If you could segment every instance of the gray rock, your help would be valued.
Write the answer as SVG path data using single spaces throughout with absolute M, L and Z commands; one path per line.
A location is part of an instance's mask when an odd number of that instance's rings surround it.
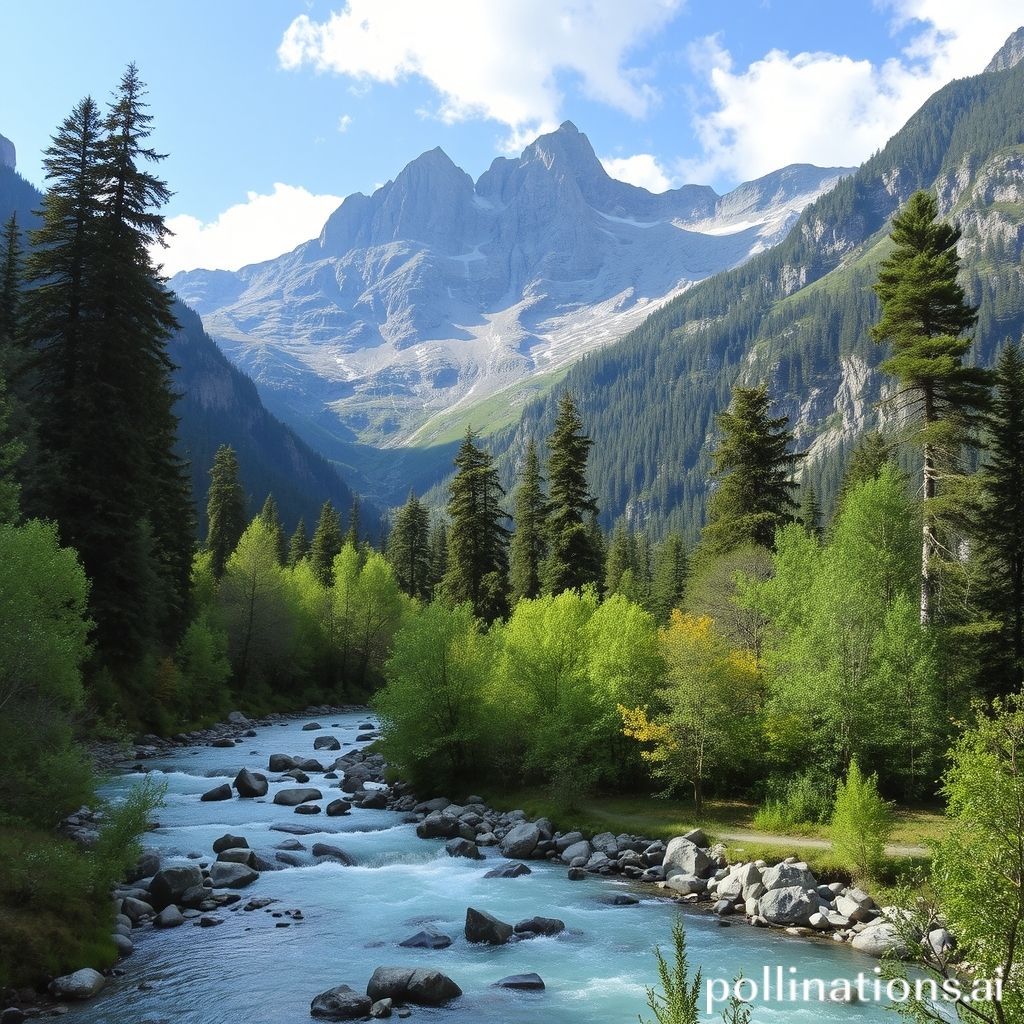
M 445 845 L 445 849 L 449 857 L 460 857 L 477 860 L 484 859 L 475 843 L 465 838 L 458 837 L 449 840 Z
M 707 888 L 707 881 L 691 873 L 677 873 L 666 879 L 665 886 L 683 895 L 698 894 L 704 893 Z
M 249 885 L 259 879 L 259 872 L 245 865 L 231 863 L 215 862 L 210 869 L 210 882 L 216 888 L 241 888 Z
M 292 756 L 284 754 L 274 754 L 270 756 L 268 767 L 271 772 L 277 773 L 281 773 L 295 768 L 295 760 Z
M 318 1019 L 335 1021 L 361 1019 L 370 1014 L 372 1000 L 367 996 L 356 992 L 346 985 L 341 985 L 316 996 L 312 1001 L 310 1012 L 311 1016 Z
M 338 739 L 332 736 L 326 735 L 317 737 L 314 741 L 314 750 L 322 750 L 335 751 L 341 749 L 341 744 Z
M 177 867 L 169 867 L 158 872 L 152 879 L 149 889 L 154 909 L 161 910 L 169 905 L 181 903 L 184 895 L 191 888 L 202 885 L 203 877 L 200 868 L 194 865 Z
M 217 862 L 228 863 L 243 864 L 251 868 L 258 869 L 258 858 L 253 850 L 245 848 L 239 849 L 229 849 L 220 851 L 217 855 Z
M 522 822 L 510 830 L 500 842 L 499 847 L 504 856 L 514 859 L 527 859 L 533 854 L 541 837 L 539 828 L 535 824 L 528 822 Z
M 154 920 L 154 925 L 159 928 L 170 928 L 177 927 L 183 924 L 185 919 L 179 909 L 173 905 L 169 905 L 158 914 Z
M 341 848 L 320 842 L 313 844 L 311 851 L 314 857 L 331 859 L 346 866 L 353 866 L 357 863 L 354 858 Z
M 869 922 L 877 918 L 877 912 L 864 906 L 860 903 L 844 895 L 840 895 L 835 898 L 836 911 L 854 922 Z
M 403 1002 L 427 1006 L 440 1006 L 461 995 L 462 991 L 454 981 L 438 971 L 420 968 L 378 967 L 367 985 L 367 995 L 374 1001 L 390 997 L 397 1003 Z
M 589 860 L 593 852 L 591 845 L 587 840 L 582 839 L 564 848 L 561 852 L 561 857 L 566 863 L 570 863 L 575 859 L 579 857 Z
M 530 991 L 537 991 L 545 989 L 545 985 L 540 976 L 535 973 L 528 973 L 508 976 L 495 983 L 495 987 L 517 990 Z
M 321 791 L 314 788 L 296 788 L 280 790 L 275 794 L 273 802 L 279 805 L 292 807 L 309 802 L 323 799 Z
M 311 722 L 302 726 L 302 731 L 317 731 L 323 729 L 323 727 L 320 723 L 316 722 Z
M 233 782 L 234 787 L 238 793 L 239 797 L 246 798 L 259 798 L 267 795 L 268 789 L 268 779 L 261 773 L 255 773 L 243 768 L 236 776 Z
M 501 945 L 509 941 L 513 933 L 513 926 L 498 919 L 489 913 L 468 908 L 466 916 L 465 929 L 465 938 L 472 943 L 484 943 L 494 945 Z
M 710 842 L 705 832 L 701 828 L 696 828 L 684 834 L 682 838 L 686 839 L 698 847 L 705 849 L 709 847 Z
M 590 845 L 593 850 L 603 853 L 610 858 L 615 857 L 618 853 L 618 846 L 616 838 L 611 832 L 605 832 L 594 835 L 590 841 Z
M 294 813 L 308 815 L 315 815 L 321 813 L 321 809 L 319 805 L 310 803 L 305 803 L 299 805 L 294 808 Z
M 50 992 L 59 998 L 68 999 L 88 999 L 98 994 L 104 986 L 106 980 L 102 974 L 91 968 L 83 968 L 75 972 L 56 978 L 50 985 Z
M 131 955 L 134 951 L 134 945 L 129 937 L 116 932 L 110 936 L 117 950 L 118 957 L 126 957 Z M 0 1018 L 0 1024 L 3 1024 L 2 1018 Z
M 448 935 L 428 929 L 419 932 L 400 942 L 399 946 L 407 948 L 438 949 L 443 949 L 451 946 L 452 940 Z
M 813 914 L 818 912 L 818 905 L 800 885 L 772 889 L 766 892 L 758 902 L 759 914 L 772 924 L 784 926 L 797 925 L 808 925 Z
M 669 842 L 665 852 L 663 862 L 666 878 L 671 878 L 673 874 L 686 874 L 705 877 L 713 871 L 714 865 L 711 859 L 704 850 L 685 837 L 675 837 Z
M 533 873 L 527 865 L 520 863 L 513 863 L 504 865 L 490 870 L 485 873 L 484 878 L 516 878 Z
M 390 1018 L 393 1010 L 393 1001 L 390 997 L 376 1001 L 372 1004 L 370 1012 L 371 1018 L 378 1019 L 383 1019 Z
M 208 802 L 230 800 L 233 795 L 230 784 L 224 783 L 202 794 L 200 798 L 202 802 Z
M 868 955 L 880 958 L 887 955 L 894 955 L 902 958 L 907 956 L 908 952 L 907 944 L 894 923 L 882 921 L 868 926 L 851 940 L 851 944 L 855 949 Z
M 342 799 L 336 799 L 327 804 L 325 811 L 328 817 L 341 816 L 349 813 L 352 806 L 350 802 Z
M 956 941 L 948 930 L 944 928 L 937 928 L 929 932 L 927 936 L 927 944 L 935 955 L 944 956 L 956 948 Z
M 213 842 L 212 849 L 216 855 L 225 850 L 232 849 L 247 849 L 249 845 L 246 838 L 230 834 L 225 834 Z
M 799 886 L 807 891 L 817 889 L 818 883 L 814 876 L 807 868 L 806 864 L 781 863 L 763 871 L 761 881 L 768 891 Z
M 552 936 L 563 932 L 566 926 L 562 920 L 542 917 L 534 917 L 518 922 L 514 927 L 514 933 L 519 934 L 530 934 Z

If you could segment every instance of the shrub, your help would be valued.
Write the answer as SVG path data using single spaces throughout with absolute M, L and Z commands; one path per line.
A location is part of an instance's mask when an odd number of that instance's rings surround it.
M 823 776 L 812 772 L 807 772 L 794 778 L 770 780 L 765 801 L 754 816 L 754 825 L 759 831 L 781 833 L 811 831 L 817 826 L 827 823 L 831 818 L 834 800 L 832 783 L 827 783 Z
M 870 878 L 877 873 L 883 861 L 885 845 L 891 834 L 893 826 L 892 806 L 880 797 L 876 774 L 864 777 L 854 759 L 850 765 L 845 783 L 841 782 L 837 788 L 835 805 L 831 825 L 833 850 L 838 860 L 857 876 Z

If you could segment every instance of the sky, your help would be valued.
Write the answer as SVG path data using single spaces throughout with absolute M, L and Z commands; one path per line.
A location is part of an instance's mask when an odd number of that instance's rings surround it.
M 929 95 L 951 79 L 979 73 L 1024 17 L 1021 0 L 169 0 L 4 0 L 0 7 L 0 131 L 18 146 L 18 171 L 42 188 L 41 157 L 53 131 L 84 94 L 106 100 L 126 64 L 134 60 L 148 85 L 156 147 L 169 155 L 160 167 L 174 194 L 164 212 L 175 235 L 160 257 L 166 273 L 198 267 L 232 269 L 277 255 L 312 237 L 347 194 L 373 191 L 421 153 L 438 145 L 476 179 L 496 156 L 517 155 L 532 139 L 569 118 L 587 135 L 611 175 L 658 192 L 693 181 L 722 191 L 793 162 L 854 167 L 884 145 Z

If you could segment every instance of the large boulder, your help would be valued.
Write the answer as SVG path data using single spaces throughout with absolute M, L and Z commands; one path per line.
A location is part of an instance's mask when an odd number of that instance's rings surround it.
M 184 922 L 184 917 L 178 908 L 173 905 L 169 905 L 158 914 L 154 920 L 154 925 L 158 928 L 171 928 L 181 926 Z
M 357 863 L 354 858 L 340 847 L 318 842 L 313 844 L 311 852 L 314 857 L 331 859 L 346 866 L 353 866 Z
M 420 968 L 378 967 L 367 985 L 367 995 L 373 1001 L 390 998 L 397 1003 L 408 1003 L 427 1006 L 439 1006 L 461 995 L 462 991 L 454 981 L 438 971 Z
M 518 922 L 514 928 L 515 934 L 552 936 L 563 932 L 566 926 L 562 920 L 542 917 L 534 917 Z
M 325 811 L 328 817 L 341 816 L 349 813 L 351 809 L 351 803 L 342 799 L 336 799 L 327 804 Z
M 516 878 L 533 873 L 527 865 L 517 862 L 503 865 L 492 869 L 485 873 L 484 878 Z
M 72 999 L 87 999 L 96 995 L 103 987 L 105 983 L 105 977 L 93 968 L 84 968 L 72 973 L 56 978 L 50 985 L 50 992 L 59 998 Z
M 758 902 L 759 914 L 772 924 L 783 926 L 805 926 L 809 924 L 811 917 L 820 910 L 817 900 L 811 898 L 802 886 L 795 885 L 770 890 L 763 895 Z
M 781 863 L 763 870 L 761 881 L 767 891 L 798 886 L 806 890 L 813 890 L 817 888 L 818 882 L 814 875 L 809 871 L 806 864 L 800 863 L 793 864 Z
M 341 749 L 341 742 L 336 738 L 330 735 L 318 736 L 314 741 L 314 750 L 324 750 L 335 751 Z
M 906 956 L 908 952 L 907 943 L 895 924 L 890 922 L 882 921 L 869 926 L 852 938 L 851 944 L 854 948 L 868 955 L 880 958 L 887 955 L 894 955 L 902 958 Z
M 670 878 L 675 874 L 685 874 L 705 877 L 712 872 L 715 866 L 713 862 L 706 852 L 685 836 L 672 838 L 666 849 L 663 862 L 666 878 Z
M 323 798 L 320 790 L 313 788 L 294 788 L 280 790 L 275 794 L 273 802 L 279 805 L 292 807 L 309 802 L 321 800 Z
M 200 798 L 202 802 L 208 802 L 230 800 L 233 795 L 230 784 L 224 783 L 202 794 Z
M 499 844 L 502 855 L 512 859 L 527 859 L 532 855 L 541 839 L 540 829 L 533 822 L 521 822 L 510 830 Z
M 233 863 L 215 862 L 210 869 L 210 880 L 212 885 L 217 888 L 242 888 L 256 881 L 259 877 L 259 872 L 246 865 Z
M 594 851 L 587 840 L 580 840 L 568 846 L 561 852 L 560 856 L 566 863 L 570 863 L 575 859 L 579 857 L 588 861 Z
M 372 1001 L 368 996 L 356 992 L 346 985 L 340 985 L 317 996 L 312 1000 L 310 1013 L 313 1018 L 332 1021 L 362 1019 L 369 1015 Z
M 201 885 L 203 880 L 202 873 L 197 865 L 164 868 L 156 874 L 150 883 L 149 890 L 153 909 L 160 910 L 172 904 L 180 904 L 184 895 L 190 888 Z
M 232 849 L 241 849 L 248 848 L 249 844 L 245 838 L 228 833 L 215 840 L 212 846 L 213 851 L 216 855 L 225 850 Z
M 232 784 L 241 798 L 256 798 L 266 796 L 268 791 L 268 780 L 262 773 L 255 773 L 244 768 L 239 771 Z
M 677 873 L 668 878 L 665 883 L 666 887 L 683 895 L 702 894 L 707 890 L 707 881 L 693 874 L 687 873 Z
M 468 908 L 466 916 L 465 929 L 465 935 L 467 940 L 472 943 L 484 943 L 494 945 L 500 945 L 508 942 L 513 933 L 513 926 L 498 919 L 489 913 Z
M 295 758 L 290 755 L 284 754 L 274 754 L 270 756 L 268 767 L 271 772 L 277 773 L 281 773 L 296 768 L 296 763 Z
M 459 836 L 448 841 L 444 847 L 449 857 L 459 857 L 477 860 L 484 859 L 475 843 Z
M 232 863 L 245 865 L 251 868 L 258 869 L 259 861 L 255 852 L 248 848 L 224 849 L 217 854 L 217 861 L 223 863 Z

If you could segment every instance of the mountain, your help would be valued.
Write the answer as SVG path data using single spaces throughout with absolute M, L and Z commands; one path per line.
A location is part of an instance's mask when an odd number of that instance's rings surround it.
M 597 440 L 591 459 L 592 481 L 607 524 L 622 516 L 660 530 L 673 525 L 694 534 L 700 524 L 707 490 L 715 415 L 727 406 L 733 384 L 767 381 L 810 454 L 806 470 L 827 502 L 836 492 L 847 452 L 861 433 L 879 423 L 876 404 L 885 386 L 877 367 L 885 352 L 870 341 L 868 330 L 879 314 L 871 286 L 887 247 L 890 218 L 917 188 L 934 190 L 942 213 L 962 227 L 963 282 L 972 301 L 981 304 L 975 353 L 979 362 L 991 365 L 1000 344 L 1024 331 L 1024 97 L 1023 31 L 1012 36 L 985 74 L 952 82 L 932 96 L 883 150 L 805 209 L 780 245 L 694 287 L 664 306 L 616 345 L 594 354 L 568 372 L 563 385 L 577 395 L 585 422 Z M 545 437 L 553 423 L 557 390 L 527 408 L 520 422 L 493 440 L 510 477 L 528 436 Z
M 176 411 L 180 418 L 179 452 L 190 461 L 193 491 L 201 536 L 205 534 L 205 508 L 209 479 L 207 473 L 219 444 L 232 444 L 238 455 L 242 481 L 250 500 L 250 513 L 256 515 L 267 493 L 274 492 L 284 523 L 290 529 L 302 515 L 311 531 L 323 502 L 330 499 L 343 514 L 351 504 L 353 494 L 332 465 L 265 409 L 252 381 L 230 363 L 205 332 L 198 315 L 179 301 L 173 310 L 180 326 L 168 342 L 169 354 L 175 365 L 174 384 L 181 395 Z M 36 188 L 0 161 L 0 224 L 16 211 L 20 225 L 36 223 L 31 211 L 38 209 L 43 198 Z M 369 523 L 376 512 L 367 507 L 365 518 Z
M 421 155 L 372 195 L 350 195 L 325 223 L 319 237 L 278 258 L 233 272 L 199 270 L 176 275 L 171 286 L 203 316 L 206 328 L 231 359 L 253 376 L 269 406 L 327 455 L 360 467 L 380 488 L 392 483 L 400 499 L 408 485 L 402 458 L 382 462 L 371 449 L 443 445 L 461 433 L 467 420 L 492 423 L 496 411 L 511 422 L 528 397 L 549 386 L 571 364 L 629 331 L 665 302 L 717 271 L 734 266 L 781 240 L 805 205 L 850 171 L 793 165 L 720 196 L 710 187 L 689 185 L 657 195 L 609 177 L 584 134 L 569 122 L 537 139 L 517 159 L 497 158 L 476 182 L 437 148 Z

